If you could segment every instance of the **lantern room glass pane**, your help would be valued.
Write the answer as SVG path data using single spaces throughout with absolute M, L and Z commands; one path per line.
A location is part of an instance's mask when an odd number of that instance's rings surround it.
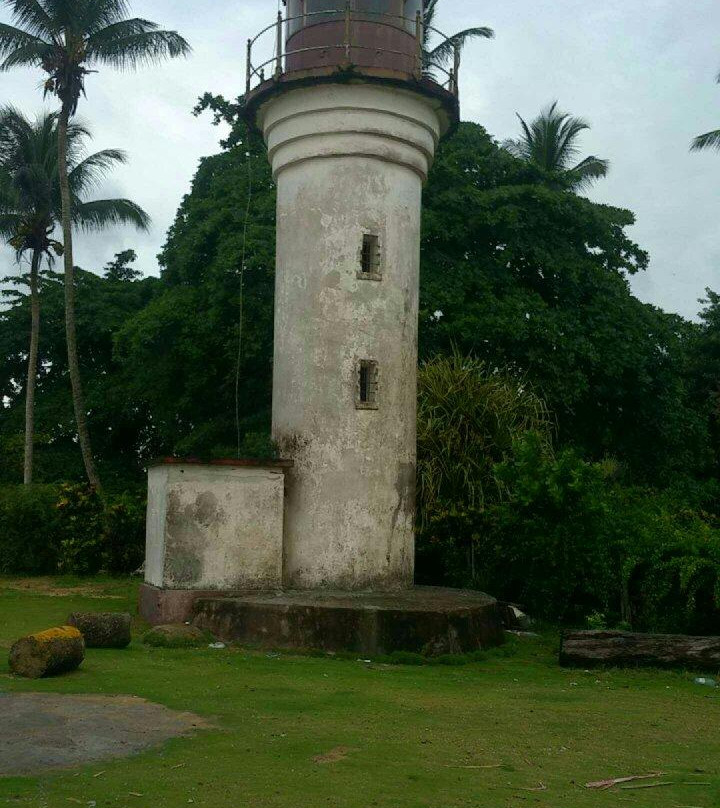
M 406 29 L 415 36 L 416 30 L 416 18 L 419 11 L 422 16 L 423 6 L 422 0 L 404 0 L 404 6 L 403 15 L 406 19 Z
M 287 16 L 288 20 L 287 29 L 287 34 L 288 38 L 298 32 L 303 26 L 304 0 L 288 0 L 288 9 Z
M 422 0 L 350 0 L 350 5 L 354 18 L 393 24 L 405 28 L 414 35 L 416 14 L 418 10 L 422 10 Z M 325 22 L 341 20 L 344 16 L 347 0 L 288 0 L 288 16 L 290 20 L 287 32 L 288 38 L 305 27 Z M 406 17 L 404 25 L 401 18 Z
M 305 26 L 308 26 L 335 20 L 342 20 L 344 16 L 343 10 L 344 6 L 343 0 L 305 0 Z

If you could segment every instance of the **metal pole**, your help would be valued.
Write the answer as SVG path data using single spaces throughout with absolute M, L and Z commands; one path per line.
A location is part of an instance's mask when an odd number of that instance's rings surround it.
M 422 13 L 419 9 L 416 14 L 416 64 L 415 73 L 418 80 L 422 78 L 423 68 L 423 61 L 424 45 L 423 41 L 424 37 L 424 29 Z
M 350 3 L 346 2 L 345 23 L 345 60 L 346 66 L 350 66 L 351 58 L 351 12 Z
M 461 49 L 459 44 L 456 44 L 454 54 L 454 94 L 459 97 L 459 76 L 461 57 Z
M 252 64 L 252 39 L 248 39 L 247 48 L 246 75 L 246 92 L 250 93 L 251 86 Z
M 275 73 L 275 79 L 279 80 L 282 74 L 283 43 L 282 39 L 283 25 L 283 16 L 281 11 L 278 11 L 276 44 L 277 52 L 277 57 Z

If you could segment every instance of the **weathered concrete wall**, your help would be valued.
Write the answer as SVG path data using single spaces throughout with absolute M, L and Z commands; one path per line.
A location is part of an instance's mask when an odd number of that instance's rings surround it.
M 276 468 L 199 465 L 158 465 L 149 469 L 148 509 L 146 551 L 146 583 L 162 588 L 196 590 L 257 590 L 280 588 L 282 581 L 284 472 Z
M 416 382 L 421 193 L 440 133 L 440 118 L 433 101 L 403 90 L 370 84 L 337 84 L 295 89 L 272 99 L 259 112 L 278 189 L 273 433 L 282 454 L 296 462 L 287 479 L 284 579 L 286 587 L 392 590 L 412 585 L 414 561 L 414 505 L 416 454 Z M 378 362 L 377 408 L 357 408 L 358 368 L 361 360 Z M 360 272 L 363 235 L 376 235 L 379 241 L 379 281 Z

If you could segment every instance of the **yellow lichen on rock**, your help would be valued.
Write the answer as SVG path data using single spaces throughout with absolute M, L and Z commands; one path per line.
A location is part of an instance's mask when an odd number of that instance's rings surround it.
M 77 639 L 83 637 L 77 628 L 70 626 L 64 626 L 50 629 L 30 635 L 30 638 L 34 639 L 40 642 L 47 642 L 59 639 Z

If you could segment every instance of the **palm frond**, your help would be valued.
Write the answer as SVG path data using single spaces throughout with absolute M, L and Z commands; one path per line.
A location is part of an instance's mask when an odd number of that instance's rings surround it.
M 588 157 L 573 165 L 579 153 L 578 138 L 582 133 L 590 128 L 590 124 L 582 118 L 572 116 L 559 110 L 557 100 L 547 107 L 529 124 L 518 114 L 523 136 L 519 140 L 507 141 L 503 146 L 514 156 L 533 164 L 544 172 L 551 184 L 578 190 L 588 186 L 595 180 L 607 175 L 609 168 L 609 162 L 593 156 Z
M 32 36 L 47 39 L 54 40 L 58 32 L 57 26 L 50 13 L 39 0 L 4 0 L 4 4 L 10 7 L 12 18 L 17 26 Z
M 71 191 L 78 196 L 99 185 L 107 174 L 115 165 L 127 163 L 127 154 L 123 150 L 115 149 L 106 149 L 90 155 L 73 167 L 69 173 L 69 179 Z
M 141 230 L 148 230 L 151 221 L 149 216 L 138 204 L 126 199 L 109 199 L 73 204 L 73 219 L 76 225 L 87 231 L 100 230 L 110 225 L 131 224 Z
M 0 23 L 0 58 L 5 57 L 0 66 L 0 70 L 7 70 L 17 65 L 39 64 L 52 46 L 40 38 L 8 24 Z
M 189 55 L 191 48 L 184 38 L 174 31 L 151 30 L 114 37 L 103 43 L 99 34 L 91 54 L 88 54 L 88 61 L 108 65 L 120 69 L 134 69 L 143 65 L 155 63 L 163 59 Z
M 507 139 L 500 144 L 502 148 L 513 156 L 520 159 L 525 159 L 527 155 L 525 147 L 525 140 L 519 140 Z
M 575 190 L 582 190 L 587 188 L 596 180 L 606 177 L 609 171 L 610 163 L 608 160 L 601 159 L 594 156 L 589 156 L 583 160 L 576 166 L 567 172 L 567 176 Z
M 424 24 L 427 32 L 433 25 L 436 13 L 438 0 L 423 0 L 423 14 Z
M 88 8 L 83 21 L 83 26 L 86 33 L 90 36 L 120 21 L 130 13 L 130 4 L 125 0 L 94 0 Z
M 159 25 L 150 21 L 138 18 L 117 21 L 89 35 L 87 42 L 87 51 L 89 58 L 93 58 L 95 53 L 113 45 L 119 41 L 134 36 L 159 30 Z
M 469 40 L 476 38 L 483 38 L 490 39 L 495 36 L 494 32 L 491 28 L 485 27 L 476 27 L 459 32 L 447 38 L 434 48 L 428 51 L 426 55 L 429 64 L 444 67 L 449 64 L 454 55 L 455 49 L 458 48 L 462 49 Z
M 715 130 L 695 138 L 691 146 L 691 151 L 699 151 L 711 149 L 720 150 L 720 130 Z

